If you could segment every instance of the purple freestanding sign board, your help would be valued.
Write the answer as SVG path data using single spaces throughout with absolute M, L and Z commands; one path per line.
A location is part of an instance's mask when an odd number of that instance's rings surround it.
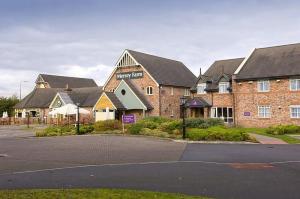
M 135 123 L 135 118 L 134 114 L 130 114 L 126 115 L 122 115 L 122 120 L 124 124 L 130 124 Z

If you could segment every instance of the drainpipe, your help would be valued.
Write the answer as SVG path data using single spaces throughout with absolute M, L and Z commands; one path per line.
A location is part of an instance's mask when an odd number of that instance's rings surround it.
M 159 99 L 159 116 L 161 116 L 161 85 L 158 86 L 159 90 L 159 97 L 158 95 Z

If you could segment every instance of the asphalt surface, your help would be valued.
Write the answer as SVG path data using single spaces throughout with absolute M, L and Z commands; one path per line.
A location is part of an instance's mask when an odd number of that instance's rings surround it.
M 29 188 L 79 188 L 92 187 L 123 188 L 182 193 L 228 199 L 233 198 L 250 199 L 269 198 L 300 199 L 300 145 L 218 144 L 188 144 L 150 138 L 117 136 L 79 136 L 44 138 L 34 138 L 30 136 L 0 138 L 0 189 Z

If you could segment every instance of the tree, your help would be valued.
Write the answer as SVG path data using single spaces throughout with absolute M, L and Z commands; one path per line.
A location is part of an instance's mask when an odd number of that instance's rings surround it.
M 3 115 L 3 112 L 7 112 L 9 117 L 12 117 L 14 114 L 14 107 L 19 101 L 19 99 L 15 96 L 11 96 L 13 97 L 0 97 L 0 117 L 4 116 Z

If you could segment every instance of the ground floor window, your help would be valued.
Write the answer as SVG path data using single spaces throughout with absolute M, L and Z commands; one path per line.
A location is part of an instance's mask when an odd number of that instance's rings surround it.
M 271 116 L 271 107 L 269 106 L 258 106 L 258 116 L 261 118 L 270 118 Z
M 220 118 L 224 120 L 224 122 L 228 123 L 232 123 L 233 121 L 233 108 L 231 107 L 215 107 L 211 108 L 211 117 L 214 118 Z
M 290 109 L 290 114 L 291 118 L 300 118 L 300 106 L 291 106 Z

